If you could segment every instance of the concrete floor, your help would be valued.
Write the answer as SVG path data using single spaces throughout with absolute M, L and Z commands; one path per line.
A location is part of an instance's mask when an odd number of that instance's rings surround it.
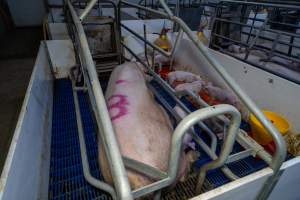
M 30 78 L 41 37 L 41 32 L 39 28 L 29 28 L 23 29 L 17 29 L 10 32 L 0 38 L 0 110 L 0 171 L 1 173 L 11 141 L 18 117 Z

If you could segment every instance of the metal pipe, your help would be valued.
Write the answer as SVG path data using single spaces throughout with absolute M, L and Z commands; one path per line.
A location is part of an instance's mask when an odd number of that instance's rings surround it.
M 212 33 L 213 35 L 223 39 L 229 40 L 230 41 L 244 46 L 248 48 L 250 48 L 250 45 L 243 42 L 238 41 L 221 35 L 214 33 Z M 281 53 L 273 52 L 273 55 L 279 57 L 293 61 L 298 62 L 300 61 L 299 58 L 289 57 Z M 262 45 L 256 44 L 252 47 L 252 49 L 256 49 L 264 52 L 267 53 L 269 48 L 261 46 Z M 218 47 L 216 48 L 223 49 L 217 45 L 213 44 L 213 46 Z M 225 52 L 227 51 L 222 50 L 224 54 L 224 52 L 228 54 L 231 52 Z M 233 56 L 234 56 L 233 52 L 232 55 Z M 245 59 L 242 60 L 246 61 Z
M 90 0 L 90 1 L 86 7 L 82 12 L 79 17 L 79 20 L 81 21 L 85 20 L 84 19 L 88 14 L 97 2 L 99 0 Z
M 276 148 L 275 154 L 272 161 L 271 166 L 273 170 L 273 175 L 266 182 L 259 194 L 259 199 L 267 198 L 270 193 L 275 185 L 278 179 L 280 167 L 284 161 L 286 156 L 286 144 L 281 135 L 271 122 L 266 118 L 262 112 L 256 105 L 252 100 L 240 87 L 235 81 L 222 66 L 218 61 L 211 56 L 206 47 L 200 42 L 198 40 L 196 36 L 181 19 L 173 15 L 172 17 L 169 17 L 171 20 L 179 24 L 180 26 L 190 39 L 195 45 L 202 54 L 228 85 L 236 94 L 241 100 L 263 125 L 266 129 L 273 137 Z M 159 1 L 163 8 L 167 11 L 169 10 L 164 0 L 159 0 Z
M 272 157 L 269 153 L 265 151 L 263 147 L 250 137 L 249 137 L 247 133 L 241 129 L 240 128 L 240 133 L 238 134 L 237 139 L 238 143 L 242 145 L 245 149 L 252 149 L 253 153 L 253 157 L 255 155 L 257 155 L 262 159 L 268 164 L 271 165 Z M 192 97 L 200 106 L 204 107 L 208 107 L 211 105 L 207 104 L 204 100 L 202 100 L 200 96 L 197 96 L 193 93 L 189 91 L 182 91 L 183 94 L 186 94 Z M 230 123 L 230 119 L 223 115 L 220 115 L 216 117 L 227 125 Z
M 220 65 L 218 61 L 213 58 L 210 54 L 205 46 L 199 42 L 196 37 L 193 33 L 181 19 L 173 16 L 174 21 L 180 24 L 182 28 L 188 36 L 204 56 L 224 80 L 228 85 L 236 94 L 248 108 L 258 119 L 270 133 L 274 139 L 276 146 L 276 151 L 273 162 L 271 167 L 276 171 L 279 170 L 280 167 L 285 158 L 286 154 L 286 145 L 281 135 L 278 131 L 273 125 L 264 115 L 261 111 L 252 100 L 240 87 L 224 68 Z M 164 0 L 159 0 L 162 1 Z
M 228 133 L 223 144 L 221 148 L 220 156 L 215 160 L 211 162 L 206 164 L 200 168 L 197 185 L 196 188 L 196 193 L 200 193 L 201 191 L 202 186 L 204 182 L 205 177 L 208 170 L 217 168 L 223 165 L 226 161 L 228 157 L 228 156 L 232 150 L 233 146 L 235 142 L 235 139 L 238 133 L 240 122 L 241 124 L 241 117 L 239 112 L 235 107 L 228 105 L 220 105 L 213 107 L 209 107 L 207 108 L 215 109 L 220 108 L 218 112 L 218 114 L 226 114 L 224 113 L 231 115 L 232 119 L 231 118 L 232 121 L 229 126 Z M 224 106 L 221 108 L 219 106 Z
M 133 196 L 136 198 L 144 195 L 161 189 L 172 184 L 176 179 L 179 162 L 181 151 L 182 141 L 184 136 L 190 128 L 194 125 L 199 121 L 207 119 L 214 116 L 227 113 L 231 115 L 233 120 L 230 126 L 229 130 L 228 135 L 223 144 L 222 149 L 223 152 L 217 160 L 211 161 L 209 166 L 213 167 L 220 166 L 224 164 L 230 153 L 235 140 L 234 141 L 241 119 L 239 112 L 233 106 L 229 105 L 222 104 L 222 105 L 213 106 L 206 108 L 201 109 L 194 112 L 185 117 L 178 125 L 175 130 L 172 137 L 170 156 L 168 171 L 167 170 L 168 177 L 133 191 Z
M 151 166 L 125 156 L 123 156 L 123 161 L 126 167 L 133 170 L 137 172 L 145 175 L 150 178 L 154 180 L 167 178 L 167 174 L 164 172 Z
M 295 84 L 300 84 L 300 81 L 291 77 L 285 75 L 274 70 L 263 67 L 265 66 L 258 65 L 258 64 L 248 60 L 245 60 L 237 56 L 234 56 L 236 55 L 227 51 L 222 50 L 222 48 L 221 47 L 217 45 L 212 45 L 217 48 L 218 48 L 220 52 L 225 53 L 241 61 L 245 62 L 258 68 L 268 72 L 275 75 L 283 78 L 292 82 L 297 83 Z
M 230 23 L 242 26 L 251 28 L 252 27 L 254 28 L 252 29 L 259 29 L 262 27 L 260 26 L 250 26 L 252 25 L 242 23 L 240 22 L 233 21 L 221 18 L 215 18 L 216 21 L 220 21 L 228 23 Z M 264 28 L 263 31 L 265 31 L 273 33 L 280 34 L 288 36 L 292 36 L 298 38 L 300 38 L 300 35 L 298 34 L 287 32 L 282 31 L 278 30 L 276 30 L 268 28 Z
M 241 1 L 231 0 L 223 0 L 219 2 L 221 3 L 219 4 L 226 3 L 230 3 L 241 4 L 254 5 L 254 6 L 258 5 L 271 7 L 284 8 L 296 9 L 300 9 L 300 6 L 294 5 L 290 5 L 274 3 L 270 3 L 256 2 Z
M 144 40 L 144 38 L 134 31 L 129 28 L 125 25 L 121 23 L 121 27 L 122 27 L 135 36 L 139 39 L 143 41 L 148 45 L 159 52 L 160 53 L 164 55 L 164 56 L 168 58 L 170 57 L 170 53 L 167 52 L 155 45 L 147 40 Z
M 78 100 L 77 90 L 75 90 L 75 85 L 73 79 L 72 82 L 72 89 L 74 102 L 75 108 L 76 120 L 77 124 L 78 132 L 80 147 L 80 152 L 82 163 L 84 177 L 88 183 L 89 183 L 93 186 L 110 194 L 114 200 L 116 200 L 116 194 L 114 188 L 112 187 L 108 184 L 95 178 L 91 175 L 87 156 L 86 145 L 84 136 L 83 131 L 81 116 Z
M 98 78 L 94 63 L 90 52 L 86 36 L 85 35 L 83 27 L 72 5 L 69 0 L 68 1 L 68 6 L 70 10 L 77 32 L 80 44 L 82 50 L 82 54 L 81 59 L 83 59 L 84 65 L 86 67 L 87 73 L 90 79 L 92 92 L 95 98 L 96 115 L 99 120 L 96 120 L 100 130 L 101 138 L 103 140 L 105 152 L 107 156 L 108 163 L 110 167 L 110 171 L 113 179 L 114 180 L 114 184 L 118 198 L 124 200 L 133 200 L 130 187 L 125 169 L 119 149 L 119 147 L 116 139 L 107 108 L 101 87 Z
M 156 80 L 158 81 L 165 90 L 176 102 L 184 111 L 188 113 L 190 112 L 188 108 L 177 98 L 175 94 L 175 90 L 169 86 L 170 85 L 164 83 L 164 80 L 159 76 L 150 68 L 137 56 L 135 55 L 133 51 L 126 46 L 122 41 L 121 43 L 125 48 L 126 49 L 142 64 L 155 79 Z M 214 134 L 203 122 L 199 122 L 199 126 L 204 130 L 207 132 L 212 132 L 209 134 Z
M 201 189 L 202 185 L 202 177 L 205 178 L 205 174 L 208 169 L 213 169 L 221 166 L 224 164 L 230 153 L 234 144 L 236 135 L 237 135 L 239 126 L 241 121 L 241 117 L 239 111 L 234 107 L 230 105 L 220 104 L 221 105 L 213 106 L 209 107 L 198 110 L 192 113 L 187 116 L 179 123 L 174 132 L 172 138 L 172 142 L 170 158 L 169 163 L 168 174 L 170 177 L 172 183 L 175 180 L 178 168 L 179 159 L 180 155 L 180 151 L 182 143 L 181 142 L 185 133 L 194 125 L 198 122 L 221 114 L 230 114 L 232 117 L 232 123 L 230 123 L 227 136 L 222 146 L 220 155 L 217 159 L 210 162 L 201 167 L 199 176 L 200 178 L 198 181 L 197 189 Z
M 191 135 L 196 143 L 200 146 L 209 157 L 213 160 L 217 159 L 218 157 L 215 152 L 215 147 L 217 144 L 217 140 L 216 136 L 212 137 L 211 147 L 208 146 L 195 132 L 191 127 L 190 132 L 191 130 Z M 153 92 L 156 98 L 160 99 L 159 100 L 164 106 L 173 116 L 178 122 L 183 119 L 173 110 L 173 108 L 169 106 L 169 105 L 155 90 L 151 85 L 148 85 L 150 89 L 152 89 Z M 228 167 L 225 166 L 221 168 L 221 170 L 225 175 L 225 176 L 231 180 L 235 180 L 239 178 L 239 177 L 234 174 Z M 188 112 L 189 115 L 192 112 Z
M 182 40 L 183 33 L 182 29 L 180 29 L 176 37 L 171 53 L 170 63 L 170 67 L 172 70 L 173 63 L 174 61 L 175 51 L 180 42 L 181 38 Z
M 168 18 L 168 14 L 165 13 L 160 11 L 149 8 L 135 4 L 136 3 L 131 3 L 127 1 L 121 0 L 120 3 L 121 4 L 127 5 L 135 8 L 141 9 L 146 11 L 151 12 L 155 14 L 159 15 L 163 17 Z
M 167 178 L 151 184 L 138 189 L 134 191 L 133 192 L 133 196 L 136 198 L 151 192 L 158 190 L 171 184 L 172 182 L 169 181 L 174 181 L 174 179 L 169 175 L 169 171 L 168 173 L 168 178 Z M 147 68 L 149 73 L 158 81 L 162 81 L 162 87 L 165 88 L 169 95 L 170 94 L 174 100 L 176 100 L 182 104 L 170 90 L 174 90 L 168 85 L 166 83 L 165 85 L 163 80 L 150 68 L 136 55 L 135 55 L 133 51 L 127 47 L 124 43 L 121 43 L 138 61 L 139 62 L 146 68 Z M 227 167 L 225 167 L 221 170 L 226 174 L 226 176 L 232 180 L 234 180 L 238 178 L 238 177 L 231 172 Z M 183 104 L 183 107 L 182 108 L 186 110 L 187 109 Z M 209 148 L 204 142 L 201 144 L 205 144 L 208 148 L 209 150 Z M 176 147 L 171 147 L 171 149 L 174 149 Z M 204 109 L 202 109 L 198 111 L 202 111 Z M 189 112 L 188 109 L 187 112 Z

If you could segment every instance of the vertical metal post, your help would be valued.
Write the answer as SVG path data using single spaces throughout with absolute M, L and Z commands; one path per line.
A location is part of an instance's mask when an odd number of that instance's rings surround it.
M 76 28 L 81 49 L 81 58 L 84 64 L 83 67 L 87 72 L 89 79 L 92 91 L 91 91 L 95 98 L 96 115 L 97 123 L 104 145 L 105 152 L 107 156 L 108 163 L 110 167 L 110 171 L 114 181 L 114 184 L 117 195 L 118 198 L 124 200 L 132 200 L 131 188 L 129 184 L 127 175 L 122 159 L 119 149 L 119 146 L 116 139 L 110 118 L 100 83 L 97 74 L 94 62 L 90 53 L 88 44 L 87 39 L 85 35 L 83 27 L 70 1 L 68 0 L 67 2 Z

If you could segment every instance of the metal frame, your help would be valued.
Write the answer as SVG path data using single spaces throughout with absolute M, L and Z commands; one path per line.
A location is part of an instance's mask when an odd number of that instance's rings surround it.
M 114 183 L 117 199 L 132 199 L 153 192 L 157 191 L 173 183 L 176 177 L 179 160 L 181 143 L 183 136 L 190 127 L 202 120 L 228 113 L 232 116 L 227 135 L 223 144 L 220 156 L 215 160 L 201 167 L 199 176 L 198 187 L 200 189 L 207 170 L 215 168 L 224 165 L 234 144 L 241 118 L 239 113 L 234 107 L 227 105 L 219 105 L 201 109 L 185 117 L 176 128 L 172 138 L 172 142 L 171 153 L 169 163 L 169 168 L 167 172 L 161 172 L 145 166 L 137 161 L 122 159 L 114 133 L 107 109 L 103 93 L 97 75 L 91 54 L 89 50 L 86 37 L 81 23 L 70 1 L 67 2 L 76 30 L 76 34 L 79 44 L 79 56 L 82 63 L 82 70 L 84 74 L 86 87 L 87 86 L 99 130 L 100 135 L 104 145 Z M 268 184 L 266 184 L 259 196 L 260 199 L 265 199 L 275 184 L 279 174 L 279 169 L 285 158 L 286 152 L 285 144 L 281 136 L 271 123 L 265 117 L 260 110 L 254 103 L 241 89 L 219 63 L 210 55 L 205 47 L 201 44 L 197 38 L 181 19 L 173 15 L 171 11 L 163 0 L 158 1 L 167 13 L 157 11 L 137 5 L 135 7 L 148 11 L 161 14 L 164 17 L 178 24 L 180 31 L 182 29 L 208 61 L 248 108 L 262 123 L 271 134 L 274 139 L 276 147 L 276 152 L 270 164 L 274 172 L 273 176 L 269 180 Z M 152 174 L 165 178 L 131 192 L 126 174 L 125 167 L 126 163 L 134 169 L 138 171 L 142 169 L 144 174 Z M 160 81 L 161 79 L 146 64 L 146 68 L 151 73 L 153 77 Z M 120 6 L 125 1 L 118 1 Z M 168 87 L 163 81 L 162 86 Z M 143 167 L 147 167 L 146 173 Z M 157 195 L 159 199 L 159 191 Z M 88 6 L 93 8 L 93 5 Z M 127 2 L 125 4 L 132 4 Z
M 102 90 L 98 78 L 96 70 L 89 48 L 86 36 L 85 35 L 83 27 L 70 1 L 67 0 L 67 5 L 72 17 L 76 30 L 76 35 L 79 42 L 79 54 L 82 64 L 83 71 L 85 71 L 88 79 L 84 82 L 89 84 L 87 84 L 90 97 L 92 96 L 92 104 L 98 127 L 101 138 L 103 140 L 105 152 L 113 179 L 117 198 L 127 200 L 133 199 L 131 193 L 131 191 L 126 172 L 119 149 L 115 136 L 112 125 L 106 105 Z
M 300 26 L 289 23 L 278 22 L 270 19 L 267 17 L 265 20 L 257 18 L 258 10 L 264 8 L 269 8 L 275 10 L 278 12 L 284 12 L 287 10 L 300 12 L 300 4 L 292 3 L 294 4 L 288 4 L 281 2 L 272 1 L 266 2 L 249 2 L 241 1 L 223 0 L 215 7 L 217 15 L 213 17 L 214 22 L 214 27 L 211 33 L 211 40 L 210 47 L 216 49 L 233 57 L 247 63 L 286 79 L 295 83 L 300 84 L 299 80 L 271 69 L 266 68 L 261 64 L 255 63 L 248 59 L 248 56 L 251 50 L 259 50 L 267 54 L 267 59 L 261 61 L 268 62 L 272 62 L 271 58 L 274 56 L 282 58 L 292 62 L 296 62 L 300 63 L 300 58 L 292 54 L 292 51 L 296 49 L 300 51 L 300 46 L 294 43 L 296 37 L 299 41 L 300 35 L 286 31 L 269 28 L 266 26 L 267 24 L 274 25 L 279 25 L 299 30 Z M 252 9 L 254 12 L 254 17 L 244 16 L 238 16 L 240 20 L 252 20 L 251 25 L 240 21 L 224 19 L 225 14 L 224 11 L 229 5 L 237 6 L 241 6 L 247 9 Z M 217 32 L 217 27 L 221 24 L 226 24 L 238 26 L 241 31 L 241 35 L 247 37 L 247 41 L 237 40 L 223 34 Z M 222 47 L 217 40 L 223 40 L 246 48 L 246 55 L 242 58 L 230 52 Z M 259 39 L 272 43 L 272 47 L 267 47 L 254 42 Z M 281 35 L 289 37 L 289 41 L 285 42 L 280 40 Z M 279 45 L 286 47 L 287 51 L 283 50 L 277 50 L 275 46 Z M 289 68 L 289 64 L 279 63 L 284 67 Z M 267 34 L 270 33 L 275 35 L 273 36 L 265 36 L 261 33 Z M 255 22 L 264 23 L 260 26 L 256 26 Z M 249 31 L 242 31 L 245 27 L 249 28 Z M 253 30 L 257 30 L 256 34 L 253 33 Z M 297 18 L 300 22 L 300 17 Z
M 209 54 L 208 50 L 204 46 L 187 26 L 181 19 L 173 15 L 168 7 L 164 1 L 165 0 L 160 0 L 161 5 L 165 9 L 166 13 L 161 13 L 162 17 L 164 17 L 178 24 L 180 29 L 184 32 L 212 66 L 224 80 L 240 99 L 244 104 L 257 118 L 271 134 L 274 140 L 276 146 L 276 150 L 275 154 L 270 162 L 268 162 L 273 170 L 273 174 L 266 182 L 258 196 L 258 199 L 266 199 L 272 190 L 276 183 L 280 174 L 280 167 L 285 160 L 286 152 L 286 145 L 281 135 L 275 127 L 266 118 L 261 111 L 251 99 L 239 86 L 231 77 L 223 67 Z M 125 1 L 119 1 L 120 5 L 124 3 L 124 4 L 133 6 L 133 7 L 145 10 L 145 11 L 159 13 L 155 10 L 138 5 L 131 4 Z

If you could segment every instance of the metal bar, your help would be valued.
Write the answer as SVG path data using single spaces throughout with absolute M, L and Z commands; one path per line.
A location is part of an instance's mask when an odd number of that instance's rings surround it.
M 272 7 L 282 8 L 299 9 L 300 9 L 300 6 L 295 5 L 291 5 L 272 3 L 267 3 L 253 2 L 245 1 L 229 0 L 223 0 L 219 2 L 222 3 L 230 3 L 241 4 L 254 5 L 254 6 L 256 5 Z
M 232 162 L 234 162 L 245 158 L 252 155 L 253 151 L 252 149 L 248 149 L 243 151 L 230 155 L 225 163 L 228 164 Z
M 227 37 L 214 33 L 213 34 L 214 36 L 225 39 L 238 44 L 245 46 L 245 47 L 249 47 L 249 44 L 244 43 Z M 273 52 L 273 55 L 290 60 L 297 62 L 299 62 L 300 60 L 296 58 L 292 57 L 289 57 L 285 55 L 275 52 Z M 263 51 L 267 53 L 269 51 L 265 49 L 267 48 L 264 48 L 260 45 L 256 44 L 258 45 L 254 45 L 252 49 L 255 49 Z M 229 54 L 234 57 L 235 57 L 234 54 L 223 50 L 223 54 L 224 52 L 228 54 Z M 212 45 L 215 46 L 216 46 L 221 49 L 220 47 L 219 47 L 215 44 Z M 245 59 L 243 59 L 241 60 L 245 61 Z M 255 65 L 257 64 L 253 64 L 251 65 Z
M 285 159 L 286 155 L 286 144 L 281 135 L 271 122 L 270 122 L 252 100 L 241 88 L 216 59 L 212 56 L 210 54 L 205 46 L 200 42 L 196 36 L 180 18 L 174 16 L 170 19 L 177 23 L 178 23 L 183 30 L 198 49 L 211 65 L 218 73 L 224 80 L 227 84 L 235 93 L 247 107 L 262 124 L 271 135 L 273 137 L 276 149 L 272 162 L 271 167 L 274 173 L 271 177 L 269 177 L 258 196 L 259 199 L 263 199 L 268 197 L 273 188 L 276 184 L 278 180 L 278 176 L 280 175 L 280 168 Z M 164 9 L 167 7 L 164 0 L 159 0 Z M 207 167 L 208 168 L 212 167 L 209 164 Z
M 225 139 L 221 148 L 220 156 L 215 160 L 202 166 L 199 173 L 198 180 L 196 188 L 196 193 L 200 193 L 201 191 L 202 186 L 204 182 L 205 177 L 208 170 L 217 168 L 223 165 L 226 161 L 228 157 L 228 156 L 232 150 L 235 140 L 237 134 L 239 129 L 239 126 L 241 122 L 241 117 L 239 112 L 235 107 L 228 105 L 216 105 L 218 106 L 208 107 L 205 109 L 215 109 L 214 111 L 219 113 L 217 114 L 224 114 L 226 113 L 232 116 L 232 123 L 230 123 L 227 136 Z M 221 108 L 217 111 L 216 110 L 217 108 Z
M 213 160 L 219 159 L 215 152 L 211 151 L 211 150 L 207 144 L 196 134 L 195 134 L 193 130 L 194 135 L 193 133 L 192 136 L 195 141 L 207 154 Z M 223 166 L 222 168 L 221 166 L 221 170 L 225 175 L 225 176 L 231 180 L 237 180 L 239 177 L 234 174 L 227 166 Z
M 98 0 L 90 0 L 90 1 L 86 7 L 82 12 L 79 17 L 79 20 L 81 21 L 85 20 L 84 19 L 93 8 L 95 4 L 96 4 Z
M 176 48 L 179 44 L 181 39 L 182 39 L 183 33 L 184 32 L 180 29 L 176 37 L 171 53 L 170 64 L 170 65 L 171 70 L 173 65 L 175 53 Z
M 47 41 L 43 40 L 42 43 L 44 46 L 47 58 L 47 59 L 49 63 L 51 74 L 55 77 L 54 67 L 53 64 L 50 54 L 49 49 L 47 43 Z
M 289 46 L 288 52 L 288 56 L 291 56 L 292 51 L 293 47 L 294 46 Z M 293 44 L 294 42 L 294 37 L 291 37 L 290 39 L 290 43 L 288 44 Z
M 263 31 L 267 31 L 272 33 L 281 34 L 289 36 L 293 36 L 297 38 L 300 38 L 300 35 L 298 34 L 296 34 L 288 32 L 281 31 L 268 28 L 264 28 Z M 242 23 L 240 22 L 231 21 L 226 19 L 219 18 L 215 18 L 215 20 L 225 22 L 234 24 L 239 25 L 246 27 L 251 27 L 251 25 Z M 253 26 L 254 29 L 260 29 L 261 26 Z
M 286 145 L 281 135 L 278 131 L 263 114 L 261 111 L 250 98 L 238 85 L 231 77 L 223 67 L 211 56 L 206 48 L 201 44 L 193 33 L 181 19 L 175 16 L 169 17 L 169 19 L 181 25 L 180 26 L 187 35 L 207 60 L 229 86 L 237 95 L 247 107 L 258 119 L 263 125 L 271 134 L 274 140 L 276 148 L 276 151 L 272 161 L 271 166 L 274 172 L 272 176 L 267 180 L 268 184 L 265 184 L 261 190 L 265 192 L 260 192 L 259 195 L 263 195 L 258 198 L 266 198 L 276 184 L 278 176 L 280 175 L 279 171 L 280 167 L 285 160 L 286 152 Z M 164 1 L 165 0 L 159 0 L 160 3 L 166 11 L 168 7 Z M 138 8 L 146 10 L 147 8 L 141 6 Z
M 272 161 L 272 156 L 260 145 L 245 132 L 244 130 L 240 129 L 240 133 L 238 134 L 237 141 L 240 145 L 244 147 L 245 149 L 250 148 L 253 150 L 253 156 L 257 155 L 258 156 L 263 160 L 269 165 L 271 165 Z
M 125 166 L 131 169 L 147 176 L 155 180 L 160 179 L 168 178 L 166 173 L 151 166 L 138 161 L 127 157 L 125 156 L 123 156 L 123 161 Z
M 83 27 L 72 5 L 69 0 L 67 2 L 67 3 L 75 25 L 77 32 L 82 52 L 82 56 L 81 57 L 83 60 L 90 80 L 92 92 L 95 98 L 96 115 L 99 120 L 96 120 L 100 130 L 101 138 L 103 140 L 105 152 L 106 152 L 108 163 L 110 167 L 110 171 L 114 181 L 114 184 L 118 198 L 126 200 L 133 200 L 130 187 L 125 169 L 116 139 L 107 108 L 101 87 L 98 78 L 94 63 L 90 52 L 86 36 L 85 35 Z
M 207 132 L 211 138 L 211 147 L 208 147 L 206 143 L 195 133 L 193 129 L 190 130 L 193 132 L 192 136 L 195 140 L 203 149 L 212 159 L 216 159 L 217 157 L 216 153 L 215 155 L 217 144 L 217 138 L 215 134 L 213 133 L 211 136 L 210 132 Z M 151 89 L 155 96 L 164 106 L 172 115 L 175 118 L 177 122 L 180 122 L 182 119 L 174 110 L 160 95 L 149 83 L 148 86 Z M 237 176 L 234 176 L 236 177 L 231 180 L 235 180 Z M 188 114 L 192 113 L 189 110 Z M 232 177 L 231 175 L 228 176 Z M 198 125 L 200 126 L 199 123 Z
M 253 155 L 258 155 L 262 159 L 268 164 L 270 165 L 271 163 L 272 158 L 270 154 L 264 150 L 265 149 L 254 140 L 250 137 L 249 137 L 247 133 L 241 129 L 240 128 L 240 132 L 237 137 L 237 142 L 241 145 L 246 149 L 252 149 L 253 153 Z M 202 100 L 200 96 L 197 96 L 193 93 L 189 91 L 185 91 L 186 94 L 193 98 L 193 100 L 197 102 L 200 106 L 204 107 L 208 107 L 211 105 L 207 104 L 204 100 Z M 230 123 L 230 119 L 223 115 L 218 115 L 217 118 L 222 121 L 226 124 L 228 125 Z
M 262 25 L 261 25 L 256 33 L 255 37 L 250 41 L 249 48 L 251 49 L 256 42 L 259 37 L 259 36 L 263 30 L 264 30 L 266 25 L 267 25 L 268 19 L 268 14 L 265 20 Z M 278 33 L 277 35 L 279 35 Z
M 176 102 L 180 104 L 181 108 L 182 108 L 188 113 L 190 113 L 189 109 L 188 109 L 183 105 L 181 101 L 177 99 L 175 95 L 172 92 L 173 89 L 168 85 L 164 83 L 164 81 L 154 72 L 149 68 L 147 66 L 138 56 L 134 54 L 135 53 L 124 44 L 122 42 L 122 44 L 143 66 L 149 70 L 150 74 L 152 74 L 161 85 Z M 211 151 L 211 150 L 207 145 L 206 143 L 202 141 L 203 140 L 192 131 L 192 135 L 194 139 L 204 150 L 212 159 L 217 158 L 215 153 Z M 226 176 L 227 177 L 231 180 L 236 180 L 238 177 L 229 169 L 226 166 L 221 169 Z M 169 110 L 173 115 L 176 119 L 176 120 L 181 118 L 180 117 L 166 102 L 165 104 L 165 108 Z M 134 196 L 137 197 L 134 195 L 139 195 L 141 191 L 135 191 L 137 192 L 133 192 Z M 153 90 L 157 97 L 159 97 L 159 96 L 155 90 Z M 198 123 L 201 128 L 204 126 L 201 127 L 201 123 L 199 121 Z M 159 100 L 163 100 L 160 97 Z M 211 129 L 207 128 L 209 132 L 209 130 Z M 149 84 L 150 88 L 152 87 Z M 163 102 L 165 101 L 160 101 Z M 155 187 L 157 186 L 152 186 Z
M 253 21 L 252 19 L 252 24 L 249 32 L 251 33 L 248 35 L 247 42 L 245 43 L 248 43 L 251 36 L 250 34 L 252 34 L 252 31 L 255 21 L 254 19 L 256 19 L 257 14 L 258 10 L 258 6 L 256 6 L 255 13 Z
M 218 115 L 227 113 L 231 115 L 233 120 L 230 126 L 228 134 L 223 144 L 222 149 L 223 150 L 219 158 L 215 160 L 210 162 L 210 166 L 214 168 L 223 165 L 228 157 L 232 149 L 241 119 L 240 115 L 236 108 L 232 106 L 223 104 L 202 109 L 196 111 L 190 114 L 183 119 L 178 125 L 173 133 L 168 171 L 168 178 L 158 181 L 133 191 L 133 194 L 135 198 L 139 197 L 145 194 L 159 190 L 173 183 L 176 179 L 178 167 L 181 151 L 182 141 L 184 136 L 189 129 L 198 122 Z M 200 172 L 201 172 L 207 168 L 201 167 Z
M 108 184 L 93 177 L 90 172 L 90 169 L 87 156 L 85 139 L 84 137 L 80 110 L 78 100 L 77 90 L 74 89 L 75 87 L 74 81 L 72 79 L 72 89 L 75 108 L 77 126 L 80 146 L 80 152 L 82 163 L 84 177 L 88 183 L 89 183 L 93 186 L 110 194 L 114 200 L 116 200 L 116 194 L 114 188 L 112 187 Z
M 147 40 L 144 40 L 144 38 L 134 31 L 130 29 L 130 28 L 125 25 L 121 23 L 121 27 L 125 28 L 126 30 L 135 36 L 139 39 L 143 41 L 148 45 L 159 52 L 160 53 L 164 55 L 164 56 L 169 58 L 170 57 L 170 53 L 167 52 L 155 45 Z
M 275 75 L 283 78 L 292 82 L 297 83 L 295 84 L 300 84 L 300 81 L 298 80 L 285 75 L 285 74 L 278 73 L 277 71 L 271 70 L 267 68 L 266 68 L 263 66 L 258 65 L 258 64 L 251 61 L 242 59 L 239 57 L 234 55 L 234 54 L 227 51 L 222 50 L 222 48 L 217 45 L 212 45 L 215 47 L 220 49 L 220 52 L 225 53 L 239 60 L 247 63 L 263 70 Z
M 134 198 L 137 198 L 142 196 L 159 190 L 170 185 L 171 184 L 169 176 L 168 178 L 161 180 L 158 181 L 146 186 L 144 186 L 138 189 L 133 191 L 132 193 Z
M 172 88 L 167 84 L 165 84 L 165 81 L 160 78 L 162 77 L 160 77 L 150 68 L 142 61 L 140 60 L 138 56 L 137 56 L 123 43 L 122 43 L 125 48 L 142 64 L 155 79 L 156 80 L 158 81 L 165 90 L 176 102 L 186 113 L 190 113 L 190 110 L 176 97 L 175 93 L 176 93 L 174 89 Z M 199 122 L 199 126 L 206 132 L 210 135 L 214 135 L 214 134 L 203 122 Z
M 270 24 L 275 24 L 287 26 L 298 29 L 300 28 L 300 26 L 298 25 L 288 23 L 278 22 L 270 20 L 269 21 Z M 265 20 L 257 18 L 253 17 L 246 17 L 240 16 L 240 18 L 254 21 L 258 21 L 262 22 Z
M 154 13 L 155 14 L 159 15 L 166 18 L 167 17 L 169 16 L 165 13 L 157 10 L 152 9 L 142 6 L 138 5 L 134 3 L 131 3 L 127 1 L 121 0 L 120 3 L 121 4 L 127 5 L 129 6 L 143 10 Z
M 290 43 L 282 41 L 278 41 L 278 44 L 287 45 L 285 46 L 294 47 L 300 49 L 300 46 L 299 46 L 295 44 L 294 43 L 293 41 L 289 42 Z M 259 36 L 259 38 L 270 41 L 272 41 L 275 39 L 271 38 L 264 36 Z M 251 36 L 255 36 L 255 34 L 246 32 L 244 31 L 240 32 L 245 35 L 247 35 L 251 37 Z M 294 38 L 294 36 L 290 36 L 290 38 Z
M 207 49 L 202 44 L 198 42 L 196 37 L 189 29 L 180 18 L 174 17 L 173 18 L 176 22 L 182 24 L 183 29 L 206 58 L 209 62 L 216 70 L 219 74 L 231 88 L 242 101 L 249 109 L 258 119 L 272 135 L 275 141 L 276 147 L 276 151 L 274 160 L 271 167 L 275 170 L 273 171 L 279 170 L 280 167 L 285 158 L 286 154 L 286 145 L 281 135 L 275 127 L 266 118 L 259 108 L 255 104 L 251 99 L 238 85 L 231 77 L 223 67 L 209 54 Z M 162 1 L 164 0 L 159 0 Z
M 175 180 L 178 168 L 178 164 L 180 155 L 180 151 L 182 143 L 181 142 L 185 133 L 187 132 L 189 128 L 196 124 L 198 121 L 202 121 L 209 118 L 222 114 L 228 114 L 232 116 L 232 123 L 230 123 L 227 136 L 223 143 L 220 155 L 217 159 L 210 162 L 201 167 L 200 170 L 198 183 L 197 189 L 201 189 L 205 176 L 206 171 L 209 169 L 213 169 L 222 166 L 224 164 L 230 153 L 234 144 L 236 135 L 237 135 L 239 126 L 241 121 L 241 117 L 239 111 L 234 107 L 230 105 L 220 104 L 222 105 L 213 106 L 201 109 L 194 112 L 185 117 L 178 125 L 175 130 L 172 139 L 172 144 L 169 165 L 168 173 L 172 182 Z

